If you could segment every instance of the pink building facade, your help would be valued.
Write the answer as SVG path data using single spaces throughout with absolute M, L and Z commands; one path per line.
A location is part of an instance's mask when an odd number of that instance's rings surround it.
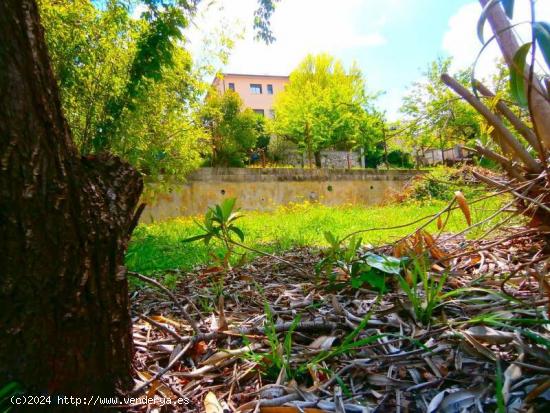
M 244 106 L 253 110 L 257 113 L 270 118 L 274 118 L 273 106 L 275 96 L 284 89 L 289 80 L 288 76 L 251 75 L 249 74 L 236 74 L 224 73 L 214 79 L 213 86 L 221 93 L 232 90 L 239 94 L 244 104 Z

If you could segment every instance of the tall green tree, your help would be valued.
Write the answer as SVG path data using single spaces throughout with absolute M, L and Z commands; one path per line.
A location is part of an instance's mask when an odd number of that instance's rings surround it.
M 316 165 L 320 167 L 320 151 L 330 147 L 348 150 L 368 142 L 370 138 L 371 126 L 375 124 L 369 111 L 373 98 L 366 93 L 365 80 L 357 66 L 353 65 L 349 70 L 345 69 L 342 62 L 327 54 L 308 55 L 291 74 L 289 83 L 284 91 L 277 95 L 274 106 L 275 113 L 274 126 L 275 133 L 297 144 L 307 155 L 311 166 L 314 157 Z
M 54 69 L 60 89 L 63 106 L 80 152 L 86 156 L 108 151 L 127 160 L 148 178 L 156 179 L 165 174 L 180 177 L 199 166 L 206 136 L 201 126 L 193 121 L 193 112 L 204 89 L 194 69 L 191 55 L 182 47 L 183 32 L 190 12 L 175 2 L 172 6 L 160 8 L 155 2 L 148 2 L 149 6 L 139 19 L 132 18 L 124 1 L 109 0 L 101 10 L 89 0 L 77 0 L 66 2 L 51 0 L 39 0 L 41 16 Z
M 442 156 L 444 160 L 444 150 L 449 148 L 456 144 L 465 144 L 479 137 L 481 130 L 481 120 L 476 111 L 453 94 L 440 79 L 442 73 L 446 73 L 449 70 L 452 60 L 439 58 L 428 65 L 427 69 L 423 74 L 423 79 L 413 84 L 408 94 L 404 97 L 401 112 L 406 115 L 408 123 L 407 133 L 403 136 L 411 150 L 421 157 L 427 149 L 437 148 L 442 151 Z M 470 72 L 462 71 L 455 76 L 465 85 L 470 81 Z
M 199 117 L 203 125 L 210 135 L 211 151 L 211 165 L 216 166 L 242 166 L 253 148 L 255 148 L 260 132 L 262 122 L 258 120 L 259 116 L 250 109 L 243 107 L 242 99 L 237 93 L 229 90 L 222 94 L 212 89 L 206 99 L 204 104 L 199 113 Z

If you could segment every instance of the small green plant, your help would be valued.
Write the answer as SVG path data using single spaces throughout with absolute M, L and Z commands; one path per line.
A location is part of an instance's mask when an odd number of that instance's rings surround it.
M 445 296 L 441 294 L 442 290 L 448 274 L 444 273 L 438 281 L 435 277 L 430 277 L 426 267 L 426 263 L 420 260 L 414 260 L 412 264 L 409 268 L 410 280 L 410 285 L 400 274 L 398 277 L 400 286 L 407 296 L 411 304 L 415 316 L 418 321 L 425 325 L 430 323 L 434 309 L 441 303 Z
M 362 239 L 355 236 L 350 237 L 349 241 L 344 244 L 343 240 L 338 238 L 331 231 L 325 231 L 324 234 L 325 240 L 329 243 L 329 247 L 324 252 L 324 257 L 316 266 L 317 275 L 322 274 L 326 275 L 331 281 L 335 281 L 334 272 L 335 268 L 346 269 L 351 265 L 356 257 L 357 251 L 361 245 Z
M 226 269 L 230 269 L 230 260 L 234 252 L 235 245 L 234 236 L 237 236 L 242 243 L 245 237 L 243 231 L 235 225 L 235 221 L 243 216 L 239 211 L 235 209 L 236 198 L 227 198 L 222 203 L 208 208 L 202 224 L 197 221 L 194 222 L 205 232 L 203 234 L 197 235 L 183 240 L 183 242 L 191 242 L 201 240 L 207 245 L 214 239 L 219 240 L 225 248 L 225 252 L 221 259 L 222 266 Z
M 387 291 L 386 278 L 387 275 L 399 275 L 404 264 L 408 258 L 397 258 L 390 256 L 375 254 L 371 252 L 361 253 L 362 239 L 355 235 L 350 237 L 346 243 L 345 239 L 339 239 L 330 232 L 324 232 L 325 238 L 329 244 L 329 248 L 325 252 L 324 258 L 317 264 L 316 268 L 317 274 L 325 274 L 333 285 L 336 280 L 338 271 L 342 272 L 349 277 L 350 283 L 353 288 L 360 288 L 366 283 L 376 290 L 382 292 Z
M 231 260 L 234 254 L 236 244 L 234 238 L 236 235 L 242 243 L 245 237 L 243 231 L 234 224 L 242 215 L 239 211 L 235 209 L 236 198 L 227 198 L 222 203 L 208 208 L 202 224 L 197 221 L 194 222 L 204 231 L 204 233 L 184 239 L 183 242 L 192 242 L 202 239 L 207 246 L 214 239 L 219 241 L 225 249 L 220 255 L 210 254 L 214 261 L 221 265 L 224 271 L 221 277 L 213 282 L 211 287 L 217 297 L 223 296 L 225 275 L 231 270 Z M 245 259 L 243 254 L 241 260 Z
M 265 334 L 271 350 L 267 353 L 258 353 L 253 351 L 247 354 L 246 358 L 253 360 L 260 365 L 263 375 L 270 380 L 276 380 L 283 368 L 285 372 L 286 378 L 297 378 L 299 369 L 293 369 L 291 365 L 292 336 L 298 325 L 301 319 L 300 315 L 296 316 L 287 332 L 285 334 L 282 345 L 277 334 L 276 326 L 271 309 L 267 301 L 263 303 L 266 316 Z
M 170 273 L 164 275 L 164 282 L 163 284 L 169 289 L 173 290 L 176 286 L 179 279 L 179 278 L 178 274 Z
M 359 335 L 367 326 L 375 307 L 377 306 L 381 298 L 380 294 L 377 299 L 358 326 L 345 337 L 339 345 L 332 349 L 323 351 L 318 354 L 310 361 L 301 365 L 297 369 L 298 373 L 301 374 L 309 370 L 314 369 L 322 370 L 318 366 L 324 361 L 339 355 L 348 353 L 364 346 L 368 345 L 387 335 L 385 334 L 377 334 L 357 340 L 356 339 Z
M 0 388 L 0 413 L 7 413 L 13 410 L 13 406 L 10 400 L 13 396 L 19 395 L 24 393 L 22 386 L 18 383 L 13 381 L 6 384 Z

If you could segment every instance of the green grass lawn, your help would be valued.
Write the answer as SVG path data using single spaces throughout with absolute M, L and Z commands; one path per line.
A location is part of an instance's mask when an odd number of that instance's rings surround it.
M 346 206 L 338 207 L 329 207 L 317 204 L 303 204 L 281 207 L 273 212 L 246 212 L 239 225 L 246 235 L 245 243 L 267 252 L 280 252 L 296 246 L 325 246 L 324 231 L 331 231 L 337 235 L 342 236 L 357 230 L 395 226 L 411 222 L 427 215 L 435 214 L 447 205 L 442 201 L 421 202 L 412 202 L 376 207 Z M 201 233 L 191 217 L 183 217 L 162 222 L 138 226 L 135 231 L 127 255 L 128 269 L 148 274 L 176 268 L 186 270 L 209 261 L 209 251 L 216 251 L 217 246 L 207 246 L 201 241 L 190 243 L 182 243 L 183 239 Z M 378 245 L 392 241 L 411 232 L 421 224 L 416 224 L 410 227 L 391 230 L 376 230 L 363 234 L 363 242 Z M 471 206 L 473 222 L 481 220 L 497 210 L 502 203 L 502 199 L 491 198 Z M 465 219 L 460 210 L 454 210 L 451 215 L 445 231 L 458 232 L 466 227 Z M 436 224 L 432 223 L 427 229 L 431 232 L 437 232 Z M 477 234 L 488 227 L 486 224 Z

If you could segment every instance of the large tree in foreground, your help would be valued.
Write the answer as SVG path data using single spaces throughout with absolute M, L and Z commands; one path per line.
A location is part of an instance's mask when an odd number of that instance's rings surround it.
M 35 0 L 1 0 L 0 8 L 0 387 L 7 381 L 18 381 L 31 391 L 68 395 L 112 394 L 115 390 L 129 390 L 133 384 L 131 373 L 132 347 L 127 282 L 123 263 L 126 246 L 137 217 L 135 211 L 142 188 L 141 178 L 135 170 L 117 158 L 106 155 L 88 158 L 80 158 L 62 112 L 57 85 L 51 69 Z

